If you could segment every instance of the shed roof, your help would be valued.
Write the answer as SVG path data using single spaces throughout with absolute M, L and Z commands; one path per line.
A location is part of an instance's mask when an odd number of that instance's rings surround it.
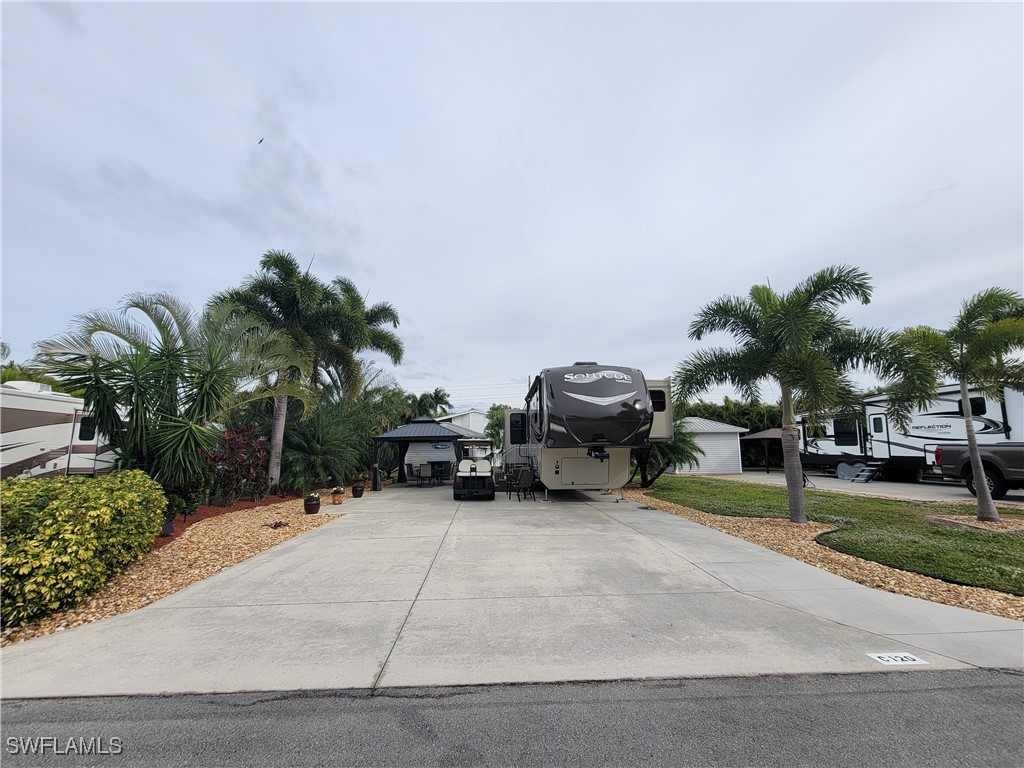
M 681 420 L 685 429 L 691 432 L 698 433 L 744 433 L 748 431 L 747 429 L 733 425 L 698 417 L 686 417 Z

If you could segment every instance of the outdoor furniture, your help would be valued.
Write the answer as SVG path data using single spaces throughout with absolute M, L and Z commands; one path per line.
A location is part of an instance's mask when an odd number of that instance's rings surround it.
M 533 489 L 535 474 L 533 469 L 527 468 L 518 470 L 514 475 L 509 475 L 507 479 L 507 492 L 509 501 L 514 490 L 519 501 L 528 496 L 534 500 L 536 499 Z
M 431 485 L 433 484 L 432 469 L 431 464 L 427 463 L 419 464 L 418 481 L 418 487 L 422 487 L 424 483 Z
M 449 474 L 449 462 L 445 461 L 440 461 L 436 462 L 431 462 L 432 472 L 433 477 L 435 478 L 436 484 L 443 485 Z

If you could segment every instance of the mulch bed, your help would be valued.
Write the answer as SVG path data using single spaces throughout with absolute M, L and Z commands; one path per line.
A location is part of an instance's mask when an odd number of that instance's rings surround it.
M 159 536 L 154 540 L 153 549 L 158 549 L 170 543 L 179 537 L 189 527 L 201 521 L 232 512 L 266 506 L 299 499 L 297 495 L 270 495 L 257 502 L 250 500 L 237 500 L 233 506 L 202 505 L 198 507 L 197 512 L 186 517 L 176 516 L 173 525 L 173 534 L 166 536 Z

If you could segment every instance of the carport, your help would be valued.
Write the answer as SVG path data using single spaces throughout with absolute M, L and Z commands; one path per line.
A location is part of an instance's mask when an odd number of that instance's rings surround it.
M 481 444 L 490 442 L 484 436 L 467 429 L 439 423 L 432 419 L 421 417 L 393 430 L 374 437 L 372 491 L 380 491 L 379 457 L 382 446 L 386 443 L 396 443 L 402 457 L 406 453 L 411 443 L 418 442 L 430 443 L 439 442 L 452 442 L 457 458 L 459 454 L 458 447 L 460 443 Z M 399 461 L 398 483 L 408 482 L 403 461 Z
M 764 450 L 766 474 L 770 473 L 769 452 L 769 442 L 777 440 L 781 442 L 782 436 L 782 432 L 781 428 L 774 428 L 741 437 L 740 438 L 741 442 L 760 440 Z

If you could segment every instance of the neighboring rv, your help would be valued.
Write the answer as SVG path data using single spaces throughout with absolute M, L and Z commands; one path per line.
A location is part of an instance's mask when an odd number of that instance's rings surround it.
M 507 474 L 525 467 L 533 468 L 544 487 L 550 490 L 620 489 L 629 479 L 631 450 L 654 441 L 672 441 L 673 435 L 669 381 L 661 380 L 648 382 L 639 369 L 579 362 L 571 366 L 544 369 L 534 380 L 526 396 L 526 408 L 506 412 L 503 466 Z
M 111 471 L 115 455 L 95 428 L 92 418 L 83 411 L 84 400 L 50 390 L 49 385 L 22 381 L 13 381 L 0 385 L 0 473 L 4 479 L 16 475 L 93 475 Z
M 823 424 L 816 432 L 804 416 L 800 417 L 801 435 L 801 460 L 806 468 L 835 468 L 838 476 L 850 479 L 869 464 L 889 478 L 918 479 L 924 474 L 938 478 L 942 474 L 935 461 L 935 448 L 947 443 L 962 443 L 967 438 L 959 385 L 940 386 L 937 399 L 912 414 L 906 431 L 899 431 L 887 415 L 888 398 L 885 394 L 865 398 L 863 422 L 846 419 L 834 419 Z M 1001 402 L 973 388 L 969 394 L 974 426 L 979 444 L 994 445 L 1021 439 L 1024 429 L 1024 393 L 1006 388 Z

